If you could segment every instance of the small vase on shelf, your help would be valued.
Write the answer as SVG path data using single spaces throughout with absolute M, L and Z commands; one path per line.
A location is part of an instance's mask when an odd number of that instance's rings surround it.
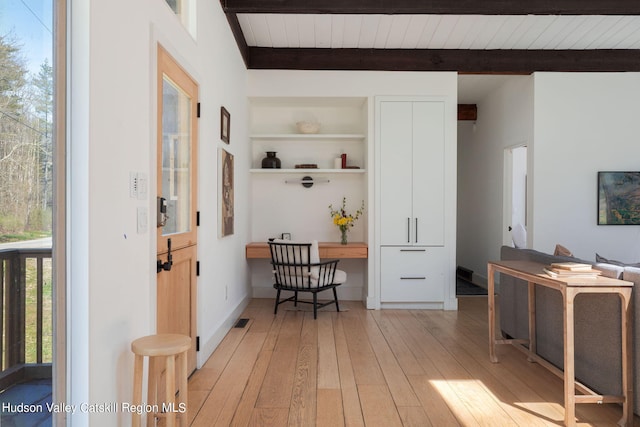
M 274 168 L 278 169 L 281 168 L 281 161 L 280 159 L 276 157 L 276 152 L 270 151 L 268 151 L 267 153 L 266 151 L 267 157 L 263 158 L 261 163 L 261 167 L 264 168 Z

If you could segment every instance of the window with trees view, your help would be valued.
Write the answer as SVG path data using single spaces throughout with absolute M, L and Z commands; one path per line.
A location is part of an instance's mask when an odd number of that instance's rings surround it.
M 24 240 L 51 235 L 52 201 L 52 185 L 53 71 L 48 57 L 42 62 L 38 71 L 34 73 L 28 72 L 26 54 L 20 41 L 16 36 L 10 33 L 0 36 L 0 129 L 0 243 L 18 240 Z
M 64 394 L 64 363 L 56 363 L 53 367 L 54 353 L 53 329 L 60 331 L 64 325 L 54 325 L 53 310 L 63 299 L 54 299 L 55 261 L 52 256 L 53 212 L 56 201 L 54 187 L 54 122 L 53 14 L 54 0 L 0 0 L 0 401 L 28 405 L 52 401 L 54 393 Z M 0 425 L 51 425 L 51 414 L 46 413 L 34 415 L 18 411 L 0 411 Z M 55 370 L 57 391 L 53 391 L 52 374 Z M 58 0 L 54 3 L 60 8 L 64 1 Z

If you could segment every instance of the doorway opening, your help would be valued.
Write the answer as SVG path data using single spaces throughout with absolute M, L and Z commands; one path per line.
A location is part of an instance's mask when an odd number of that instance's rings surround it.
M 503 208 L 503 244 L 523 248 L 527 248 L 527 147 L 526 143 L 515 145 L 504 149 L 504 195 L 503 199 L 504 203 Z

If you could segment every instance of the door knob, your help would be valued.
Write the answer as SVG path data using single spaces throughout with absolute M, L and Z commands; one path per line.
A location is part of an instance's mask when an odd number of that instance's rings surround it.
M 157 261 L 157 273 L 160 273 L 162 271 L 170 271 L 172 267 L 172 263 L 171 244 L 171 240 L 170 237 L 167 241 L 168 248 L 167 261 L 163 263 L 159 258 Z

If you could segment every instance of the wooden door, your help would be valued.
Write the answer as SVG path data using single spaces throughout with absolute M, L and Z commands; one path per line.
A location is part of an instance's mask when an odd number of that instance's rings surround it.
M 158 57 L 157 176 L 157 189 L 158 205 L 164 208 L 158 208 L 157 248 L 158 273 L 157 278 L 157 321 L 156 328 L 158 333 L 179 333 L 192 337 L 192 346 L 188 356 L 188 368 L 190 373 L 196 368 L 196 267 L 197 245 L 196 213 L 197 201 L 197 117 L 198 85 L 163 48 L 158 46 Z

